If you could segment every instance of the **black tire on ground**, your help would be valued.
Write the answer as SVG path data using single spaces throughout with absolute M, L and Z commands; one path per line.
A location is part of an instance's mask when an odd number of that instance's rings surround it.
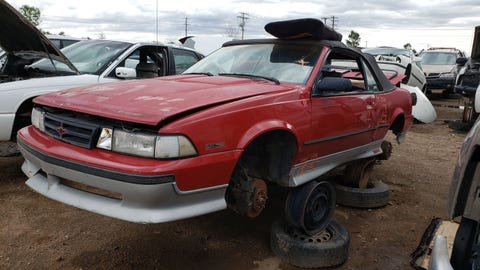
M 344 263 L 348 257 L 348 251 L 350 239 L 349 233 L 344 226 L 333 221 L 329 224 L 325 230 L 314 236 L 305 235 L 300 231 L 288 226 L 284 220 L 277 220 L 272 225 L 270 242 L 272 251 L 281 259 L 295 266 L 305 268 L 333 267 Z
M 336 184 L 335 187 L 337 200 L 337 204 L 350 207 L 359 208 L 378 208 L 387 205 L 390 199 L 390 191 L 389 186 L 381 181 L 371 181 L 366 188 L 356 188 L 345 186 L 340 184 Z

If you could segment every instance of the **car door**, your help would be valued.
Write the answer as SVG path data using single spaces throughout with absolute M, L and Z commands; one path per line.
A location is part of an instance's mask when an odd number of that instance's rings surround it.
M 100 80 L 104 82 L 107 81 L 122 79 L 127 79 L 144 78 L 138 75 L 136 69 L 141 60 L 148 64 L 155 64 L 157 71 L 157 76 L 163 76 L 168 75 L 167 66 L 167 49 L 163 46 L 145 45 L 138 47 L 126 55 L 120 56 L 122 57 L 113 63 L 117 63 L 113 68 L 109 68 L 109 71 L 107 76 Z M 123 68 L 129 70 L 129 75 L 120 78 L 117 74 L 117 68 Z
M 344 151 L 361 151 L 361 148 L 369 145 L 372 141 L 376 125 L 374 117 L 375 115 L 375 97 L 372 90 L 374 87 L 367 70 L 366 70 L 361 56 L 353 54 L 349 55 L 345 55 L 340 52 L 330 54 L 329 58 L 321 69 L 321 74 L 318 75 L 319 81 L 327 77 L 331 76 L 345 82 L 351 83 L 351 87 L 329 91 L 325 91 L 318 89 L 312 94 L 311 103 L 311 132 L 309 137 L 304 143 L 305 147 L 312 157 L 316 155 L 321 156 L 333 155 L 338 154 L 338 157 L 330 156 L 333 158 L 340 158 Z

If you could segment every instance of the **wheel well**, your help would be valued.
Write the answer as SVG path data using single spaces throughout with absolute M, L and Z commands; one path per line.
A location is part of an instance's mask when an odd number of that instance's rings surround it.
M 19 129 L 20 129 L 31 124 L 31 113 L 33 106 L 33 97 L 31 98 L 26 100 L 21 104 L 16 113 L 12 130 L 11 139 L 11 140 L 15 141 L 16 139 L 16 135 Z
M 297 151 L 297 146 L 295 136 L 287 131 L 279 130 L 263 134 L 253 140 L 246 148 L 237 165 L 247 170 L 249 176 L 275 182 L 281 182 L 282 178 L 288 178 L 288 173 L 290 169 Z
M 468 198 L 468 196 L 472 183 L 475 172 L 477 166 L 480 161 L 480 148 L 476 147 L 467 165 L 462 179 L 458 179 L 461 183 L 458 193 L 457 198 Z M 466 206 L 467 199 L 463 200 L 458 200 L 454 202 L 455 204 L 453 215 L 457 216 L 462 214 Z
M 404 126 L 405 120 L 405 118 L 403 114 L 401 114 L 397 116 L 390 127 L 390 130 L 396 135 L 397 135 L 402 132 Z

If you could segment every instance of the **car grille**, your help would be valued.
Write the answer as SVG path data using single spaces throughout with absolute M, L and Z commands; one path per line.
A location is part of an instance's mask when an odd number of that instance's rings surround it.
M 426 76 L 431 77 L 439 77 L 440 73 L 430 73 Z
M 97 125 L 73 118 L 68 117 L 59 115 L 55 115 L 50 113 L 46 113 L 44 121 L 45 123 L 45 131 L 48 135 L 68 143 L 90 149 L 96 145 L 96 138 L 100 129 L 101 128 Z

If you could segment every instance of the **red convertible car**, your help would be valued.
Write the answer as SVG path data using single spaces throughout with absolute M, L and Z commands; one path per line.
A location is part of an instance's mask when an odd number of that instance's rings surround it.
M 115 218 L 142 223 L 166 222 L 209 213 L 228 207 L 241 214 L 251 217 L 257 216 L 266 205 L 269 185 L 278 185 L 292 190 L 287 202 L 287 220 L 313 235 L 325 227 L 335 205 L 335 198 L 330 184 L 317 179 L 334 168 L 360 160 L 384 155 L 382 147 L 386 133 L 392 130 L 400 144 L 412 123 L 412 103 L 416 100 L 409 92 L 397 86 L 404 75 L 386 77 L 379 68 L 374 58 L 344 45 L 335 33 L 314 35 L 311 31 L 282 34 L 266 28 L 281 38 L 232 41 L 188 69 L 182 75 L 81 87 L 40 96 L 35 99 L 31 125 L 18 131 L 18 143 L 25 160 L 22 168 L 28 177 L 27 185 L 45 196 L 73 206 Z

